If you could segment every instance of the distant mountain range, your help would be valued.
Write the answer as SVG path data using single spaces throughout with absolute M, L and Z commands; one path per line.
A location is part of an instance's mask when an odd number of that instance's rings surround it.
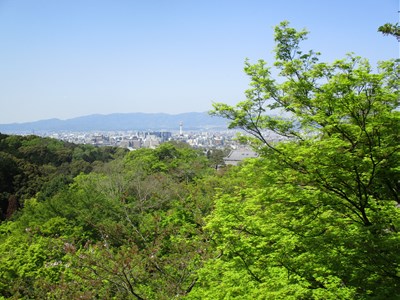
M 191 112 L 173 115 L 162 113 L 116 113 L 104 115 L 97 114 L 79 117 L 65 120 L 55 119 L 51 119 L 25 123 L 0 124 L 0 133 L 37 133 L 41 132 L 82 131 L 112 131 L 145 130 L 163 130 L 170 131 L 179 130 L 180 121 L 182 122 L 184 130 L 198 130 L 227 129 L 227 120 L 217 117 L 213 117 L 206 113 Z

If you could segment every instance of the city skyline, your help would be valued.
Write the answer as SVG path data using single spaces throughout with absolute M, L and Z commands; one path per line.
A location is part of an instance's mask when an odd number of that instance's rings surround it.
M 351 51 L 370 60 L 373 66 L 380 60 L 396 58 L 398 54 L 398 43 L 393 37 L 385 37 L 377 31 L 378 27 L 388 22 L 396 23 L 398 19 L 398 0 L 310 1 L 203 1 L 199 2 L 183 1 L 63 1 L 25 0 L 17 1 L 5 0 L 0 2 L 0 36 L 2 43 L 0 54 L 0 105 L 0 124 L 35 121 L 54 118 L 65 119 L 94 114 L 105 114 L 131 112 L 178 114 L 188 112 L 202 112 L 210 110 L 213 102 L 225 102 L 232 105 L 244 99 L 244 92 L 247 88 L 248 80 L 242 71 L 246 57 L 255 62 L 259 59 L 265 59 L 269 65 L 273 65 L 273 26 L 284 20 L 288 20 L 294 28 L 310 30 L 309 38 L 304 44 L 304 51 L 311 49 L 322 52 L 321 60 L 329 61 L 342 58 Z

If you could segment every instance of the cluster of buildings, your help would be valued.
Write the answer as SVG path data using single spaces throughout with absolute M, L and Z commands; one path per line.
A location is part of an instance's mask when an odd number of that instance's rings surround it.
M 169 141 L 182 141 L 194 148 L 203 148 L 208 149 L 212 148 L 221 149 L 229 148 L 234 149 L 241 147 L 235 139 L 238 131 L 233 130 L 219 131 L 204 131 L 183 132 L 181 130 L 177 132 L 163 131 L 118 131 L 96 132 L 61 132 L 49 133 L 44 136 L 46 136 L 73 143 L 80 144 L 90 144 L 96 146 L 113 146 L 127 148 L 131 150 L 143 148 L 155 148 L 162 143 Z M 271 133 L 268 137 L 269 140 L 274 141 L 281 140 L 278 136 Z
M 235 148 L 237 143 L 234 139 L 236 133 L 231 131 L 215 132 L 202 132 L 198 131 L 186 133 L 181 131 L 177 132 L 159 131 L 125 131 L 121 132 L 115 131 L 110 131 L 106 132 L 60 132 L 48 134 L 46 136 L 69 142 L 83 144 L 91 144 L 95 146 L 114 146 L 126 148 L 131 150 L 143 148 L 155 148 L 163 142 L 172 141 L 181 141 L 186 143 L 195 148 L 211 148 L 224 149 L 228 147 Z
M 46 136 L 69 142 L 83 144 L 90 144 L 96 146 L 113 146 L 126 148 L 130 150 L 134 150 L 142 148 L 155 148 L 164 142 L 171 141 L 179 141 L 187 143 L 192 147 L 206 150 L 211 149 L 230 149 L 230 153 L 224 159 L 225 165 L 237 165 L 242 159 L 257 157 L 257 154 L 249 148 L 239 144 L 235 139 L 237 135 L 237 131 L 231 130 L 213 132 L 209 131 L 201 132 L 203 131 L 183 132 L 181 127 L 179 131 L 175 132 L 163 131 L 118 131 L 96 132 L 61 132 L 46 134 Z M 269 133 L 269 141 L 278 141 L 281 139 L 276 135 Z

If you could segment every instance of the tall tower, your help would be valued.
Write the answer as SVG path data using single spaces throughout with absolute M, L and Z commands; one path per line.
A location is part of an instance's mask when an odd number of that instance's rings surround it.
M 183 136 L 183 122 L 181 121 L 179 125 L 179 129 L 180 127 L 179 131 L 179 135 L 182 136 Z

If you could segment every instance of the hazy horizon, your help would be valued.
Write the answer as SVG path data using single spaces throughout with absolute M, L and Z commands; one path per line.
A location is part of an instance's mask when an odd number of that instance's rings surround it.
M 188 112 L 206 112 L 212 108 L 212 102 L 224 102 L 234 104 L 243 100 L 248 81 L 243 72 L 244 60 L 248 57 L 252 63 L 261 58 L 273 65 L 273 26 L 286 19 L 297 29 L 307 28 L 310 32 L 309 38 L 303 45 L 304 51 L 311 49 L 322 52 L 322 60 L 330 61 L 342 58 L 351 51 L 370 60 L 374 66 L 377 61 L 398 57 L 398 43 L 394 37 L 386 37 L 377 32 L 377 28 L 385 23 L 398 21 L 398 0 L 310 1 L 264 1 L 260 0 L 238 1 L 140 1 L 86 1 L 2 0 L 0 4 L 0 36 L 2 43 L 0 54 L 0 83 L 1 97 L 0 124 L 22 123 L 55 118 L 63 120 L 87 115 L 137 112 L 178 114 Z
M 22 124 L 25 123 L 33 123 L 42 121 L 55 120 L 65 121 L 68 120 L 82 118 L 93 116 L 103 116 L 125 114 L 123 115 L 134 114 L 144 114 L 153 115 L 164 114 L 172 116 L 175 116 L 184 114 L 199 113 L 199 114 L 203 113 L 207 113 L 207 111 L 189 111 L 191 112 L 175 113 L 154 112 L 146 113 L 148 112 L 122 112 L 102 113 L 95 113 L 65 118 L 57 118 L 57 117 L 41 119 L 23 122 L 22 122 L 0 123 L 0 125 Z

